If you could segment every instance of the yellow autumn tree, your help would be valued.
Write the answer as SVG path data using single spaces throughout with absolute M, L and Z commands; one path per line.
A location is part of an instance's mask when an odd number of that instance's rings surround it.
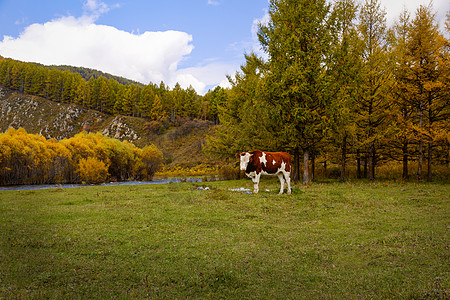
M 109 165 L 104 162 L 93 157 L 89 157 L 85 159 L 80 159 L 76 173 L 80 176 L 81 181 L 92 184 L 96 184 L 101 183 L 106 181 L 109 175 L 108 170 Z
M 134 151 L 136 156 L 136 162 L 133 169 L 134 173 L 140 179 L 148 180 L 152 180 L 155 173 L 160 167 L 162 163 L 163 159 L 163 155 L 160 150 L 159 151 L 155 145 L 149 145 L 141 149 L 135 147 Z

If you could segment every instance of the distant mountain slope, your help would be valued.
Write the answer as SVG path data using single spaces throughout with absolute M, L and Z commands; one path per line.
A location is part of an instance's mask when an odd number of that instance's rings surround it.
M 93 131 L 122 140 L 126 140 L 135 144 L 140 147 L 153 143 L 164 153 L 166 159 L 171 165 L 194 166 L 200 163 L 208 163 L 209 161 L 201 150 L 206 134 L 213 131 L 213 127 L 210 122 L 192 120 L 184 124 L 165 129 L 162 134 L 151 133 L 145 128 L 149 124 L 145 119 L 141 118 L 117 115 L 115 116 L 84 108 L 75 104 L 68 104 L 53 102 L 37 96 L 33 96 L 10 90 L 0 85 L 0 132 L 4 132 L 10 127 L 18 128 L 23 127 L 27 132 L 40 134 L 47 138 L 61 139 L 71 137 L 83 130 L 83 128 L 88 128 Z
M 182 118 L 198 119 L 218 122 L 218 107 L 227 97 L 224 89 L 217 87 L 212 92 L 202 96 L 197 94 L 191 86 L 184 90 L 178 83 L 171 89 L 162 82 L 158 85 L 151 83 L 145 85 L 139 84 L 133 81 L 111 75 L 95 70 L 83 68 L 75 68 L 67 66 L 46 66 L 4 58 L 0 57 L 0 83 L 3 87 L 30 95 L 39 96 L 58 103 L 78 104 L 87 109 L 92 109 L 109 114 L 119 114 L 129 116 L 135 116 L 158 121 L 166 119 L 173 123 Z
M 77 67 L 65 65 L 51 65 L 49 66 L 36 63 L 36 65 L 47 68 L 59 70 L 64 71 L 69 71 L 73 73 L 77 73 L 81 75 L 86 81 L 93 77 L 94 79 L 102 77 L 109 79 L 112 79 L 116 81 L 121 84 L 127 85 L 134 84 L 138 85 L 142 87 L 144 84 L 129 79 L 103 72 L 98 70 L 82 67 Z

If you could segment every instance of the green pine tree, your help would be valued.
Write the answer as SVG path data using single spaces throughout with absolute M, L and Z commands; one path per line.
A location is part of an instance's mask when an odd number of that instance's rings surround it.
M 381 9 L 378 0 L 366 0 L 361 9 L 359 17 L 360 22 L 358 30 L 362 41 L 362 51 L 361 82 L 358 87 L 358 93 L 355 104 L 356 123 L 358 127 L 359 142 L 361 147 L 367 149 L 368 177 L 371 181 L 375 179 L 375 172 L 377 161 L 377 150 L 385 139 L 386 131 L 386 119 L 388 112 L 390 103 L 388 97 L 390 91 L 392 80 L 392 75 L 387 47 L 386 34 L 386 24 L 385 11 Z
M 266 82 L 265 86 L 269 93 L 267 100 L 278 117 L 279 122 L 276 134 L 282 148 L 294 151 L 294 180 L 299 179 L 299 151 L 303 150 L 303 183 L 310 182 L 309 163 L 310 153 L 316 150 L 323 137 L 325 110 L 329 101 L 326 96 L 326 91 L 329 85 L 329 79 L 327 75 L 326 60 L 331 50 L 331 32 L 330 5 L 324 0 L 271 0 L 270 5 L 270 20 L 268 24 L 261 26 L 258 34 L 261 45 L 269 57 L 265 78 Z

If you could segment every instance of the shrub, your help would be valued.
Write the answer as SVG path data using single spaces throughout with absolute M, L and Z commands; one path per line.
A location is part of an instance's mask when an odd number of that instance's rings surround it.
M 163 154 L 158 150 L 156 146 L 150 145 L 140 149 L 136 148 L 140 159 L 139 163 L 134 166 L 141 169 L 139 171 L 135 170 L 136 175 L 137 174 L 141 173 L 142 179 L 152 180 L 155 173 L 160 167 L 162 163 L 163 159 Z
M 148 134 L 154 134 L 158 135 L 162 134 L 165 129 L 166 129 L 166 125 L 167 125 L 164 120 L 151 120 L 153 121 L 146 122 L 143 126 L 143 130 Z
M 224 180 L 240 179 L 240 171 L 238 167 L 234 167 L 227 165 L 220 167 L 219 170 L 219 179 Z
M 175 124 L 179 124 L 174 131 L 169 134 L 169 138 L 173 140 L 177 139 L 190 134 L 193 132 L 197 132 L 201 130 L 206 130 L 209 126 L 213 125 L 211 121 L 201 120 L 195 119 L 191 120 L 188 118 L 184 118 L 180 119 L 177 119 L 177 123 Z
M 179 166 L 171 167 L 172 168 L 164 167 L 156 173 L 160 177 L 171 177 L 194 176 L 202 176 L 209 175 L 213 176 L 218 173 L 217 172 L 217 167 L 204 164 L 200 164 L 191 168 Z
M 81 181 L 88 183 L 96 184 L 101 183 L 106 181 L 109 175 L 108 172 L 108 165 L 102 161 L 97 159 L 93 157 L 89 157 L 85 159 L 80 159 L 76 173 L 80 176 Z

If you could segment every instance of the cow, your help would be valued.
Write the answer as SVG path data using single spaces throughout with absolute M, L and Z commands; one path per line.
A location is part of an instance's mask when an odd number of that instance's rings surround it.
M 240 159 L 240 169 L 245 172 L 247 176 L 251 178 L 254 184 L 254 193 L 258 193 L 259 190 L 258 185 L 261 174 L 266 175 L 277 175 L 280 181 L 281 185 L 279 194 L 282 194 L 285 186 L 287 186 L 287 194 L 291 193 L 290 179 L 291 163 L 291 155 L 285 152 L 275 152 L 253 151 L 236 153 L 236 157 Z

